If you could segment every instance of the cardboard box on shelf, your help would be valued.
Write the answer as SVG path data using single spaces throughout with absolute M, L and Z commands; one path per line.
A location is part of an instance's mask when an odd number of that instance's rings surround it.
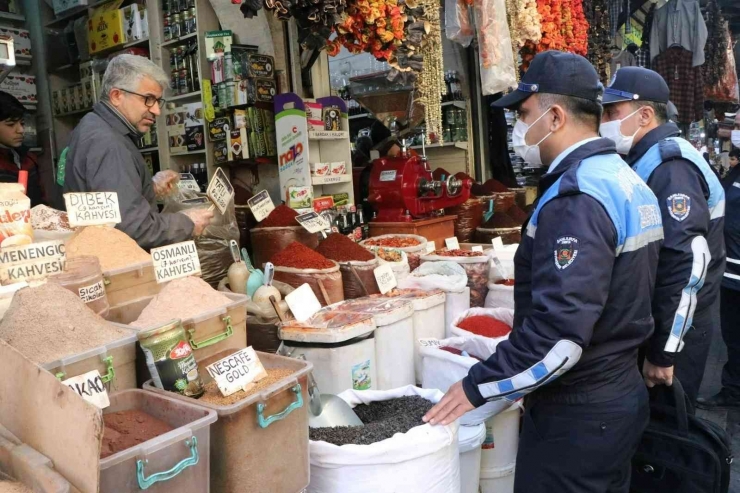
M 250 78 L 274 78 L 274 67 L 275 65 L 273 56 L 256 54 L 252 53 L 247 56 L 246 65 L 242 67 L 242 76 Z
M 79 65 L 79 75 L 81 80 L 84 80 L 86 78 L 92 78 L 94 73 L 93 68 L 93 61 L 88 61 L 86 62 L 81 62 Z
M 149 37 L 148 22 L 148 17 L 146 8 L 135 3 L 122 8 L 124 27 L 125 42 L 129 43 L 135 41 L 145 39 Z
M 207 31 L 205 34 L 205 38 L 206 56 L 210 61 L 223 56 L 226 52 L 230 52 L 233 39 L 233 33 L 229 30 L 224 30 L 222 31 Z
M 227 132 L 230 131 L 230 127 L 229 118 L 219 117 L 208 123 L 209 130 L 208 134 L 211 141 L 225 141 L 227 136 Z
M 201 126 L 196 126 L 186 127 L 185 143 L 188 151 L 190 152 L 198 150 L 201 150 L 205 148 L 205 141 L 204 128 L 201 124 Z
M 322 104 L 313 99 L 305 99 L 304 102 L 308 124 L 308 131 L 324 131 L 324 125 L 322 115 Z
M 13 71 L 0 84 L 0 89 L 11 94 L 22 103 L 37 103 L 37 93 L 36 80 L 35 76 L 28 75 Z
M 182 107 L 181 112 L 184 116 L 184 123 L 186 127 L 199 126 L 204 127 L 204 115 L 203 106 L 201 102 L 196 103 L 184 104 Z
M 220 164 L 224 163 L 228 161 L 228 145 L 226 140 L 218 141 L 213 143 L 214 160 L 216 164 Z
M 243 159 L 247 159 L 250 157 L 249 152 L 249 148 L 247 135 L 247 131 L 244 127 L 240 129 L 229 131 L 227 142 L 228 146 L 228 161 L 233 161 Z
M 236 92 L 234 100 L 236 105 L 253 104 L 257 102 L 261 102 L 272 103 L 277 90 L 275 81 L 270 79 L 244 79 L 236 83 L 234 87 Z
M 118 8 L 123 0 L 119 0 L 110 4 L 105 5 L 93 11 L 88 22 L 88 46 L 90 54 L 94 54 L 126 43 L 126 37 L 124 29 L 124 17 L 122 9 Z
M 29 31 L 22 29 L 18 29 L 5 26 L 0 26 L 0 35 L 9 36 L 13 38 L 14 46 L 14 51 L 16 56 L 32 56 L 31 47 L 31 43 Z
M 58 15 L 64 12 L 73 8 L 86 6 L 89 5 L 88 0 L 53 0 L 53 6 L 54 14 Z

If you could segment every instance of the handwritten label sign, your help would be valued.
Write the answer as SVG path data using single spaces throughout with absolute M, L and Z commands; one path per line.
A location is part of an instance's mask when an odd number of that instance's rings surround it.
M 216 207 L 224 215 L 229 205 L 235 194 L 234 189 L 224 171 L 218 167 L 207 189 L 207 196 Z
M 234 353 L 206 367 L 210 375 L 216 382 L 219 389 L 224 396 L 228 396 L 240 390 L 248 390 L 256 382 L 266 377 L 267 373 L 253 348 L 251 346 Z
M 420 346 L 423 347 L 440 347 L 441 345 L 440 341 L 437 339 L 419 339 L 418 341 Z
M 192 240 L 162 247 L 152 249 L 151 252 L 155 272 L 155 276 L 157 283 L 161 283 L 176 279 L 201 274 L 201 267 L 195 243 Z
M 492 253 L 491 258 L 499 273 L 504 279 L 509 279 L 508 272 L 504 267 L 502 263 L 498 257 L 495 253 Z
M 385 294 L 390 291 L 397 286 L 397 281 L 390 265 L 388 264 L 384 264 L 374 269 L 374 274 L 381 294 Z
M 84 374 L 64 380 L 60 383 L 69 387 L 79 395 L 86 401 L 101 409 L 107 408 L 110 404 L 108 393 L 104 383 L 98 370 L 94 370 Z
M 248 200 L 248 204 L 257 222 L 260 222 L 266 218 L 275 207 L 267 191 L 263 190 Z
M 187 190 L 197 192 L 201 192 L 200 187 L 194 177 L 191 173 L 180 173 L 180 179 L 178 183 L 178 188 L 181 190 Z
M 0 283 L 5 284 L 12 284 L 24 281 L 40 280 L 44 279 L 50 275 L 63 273 L 65 265 L 65 246 L 63 241 L 57 240 L 4 248 L 0 253 Z
M 81 287 L 78 289 L 78 293 L 81 300 L 86 303 L 90 303 L 95 301 L 105 296 L 105 289 L 103 281 L 99 281 L 95 283 L 88 286 Z
M 479 245 L 475 245 L 477 246 L 472 246 L 471 251 L 482 252 L 483 252 L 483 247 Z
M 494 250 L 502 250 L 504 246 L 503 242 L 501 237 L 496 237 L 492 239 L 492 245 Z
M 426 253 L 431 253 L 435 251 L 436 250 L 436 246 L 435 241 L 429 240 L 426 245 Z
M 64 194 L 64 198 L 69 221 L 71 227 L 79 227 L 93 225 L 104 225 L 117 224 L 121 222 L 121 216 L 117 192 L 86 192 L 84 193 L 70 193 Z
M 306 321 L 321 309 L 321 305 L 319 301 L 308 283 L 305 283 L 291 293 L 285 296 L 285 300 L 294 316 L 297 321 L 302 322 Z
M 298 215 L 296 218 L 297 222 L 301 224 L 305 229 L 311 233 L 317 233 L 326 230 L 330 228 L 330 226 L 324 218 L 315 212 L 309 212 L 304 214 Z
M 460 248 L 459 242 L 457 238 L 456 237 L 453 237 L 445 239 L 445 243 L 448 250 L 459 250 Z

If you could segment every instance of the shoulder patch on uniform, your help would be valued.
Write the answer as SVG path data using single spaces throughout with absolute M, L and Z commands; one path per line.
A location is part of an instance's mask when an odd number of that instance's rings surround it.
M 568 267 L 575 261 L 579 251 L 579 242 L 578 238 L 571 236 L 561 236 L 555 241 L 554 256 L 555 267 L 560 270 L 566 269 Z
M 667 199 L 667 206 L 669 215 L 677 221 L 682 222 L 689 216 L 691 205 L 691 199 L 688 195 L 680 193 L 671 195 Z

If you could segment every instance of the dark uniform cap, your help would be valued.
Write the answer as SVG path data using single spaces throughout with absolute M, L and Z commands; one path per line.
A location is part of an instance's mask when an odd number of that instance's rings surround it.
M 668 103 L 670 94 L 669 87 L 661 75 L 654 71 L 640 67 L 624 67 L 617 71 L 611 84 L 605 90 L 603 104 L 610 104 L 627 101 L 647 101 L 661 103 Z
M 545 51 L 535 56 L 519 84 L 517 89 L 493 103 L 493 106 L 505 108 L 515 108 L 534 93 L 556 94 L 580 98 L 597 102 L 601 101 L 603 86 L 599 80 L 597 72 L 587 59 L 575 54 L 556 51 Z

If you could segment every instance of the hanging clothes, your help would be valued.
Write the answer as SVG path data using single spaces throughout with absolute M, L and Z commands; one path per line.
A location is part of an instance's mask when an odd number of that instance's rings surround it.
M 650 35 L 653 23 L 655 10 L 656 10 L 656 5 L 652 4 L 646 16 L 641 39 L 642 42 L 640 48 L 636 54 L 637 63 L 640 67 L 651 69 L 650 43 Z
M 623 0 L 609 0 L 609 12 L 611 31 L 611 37 L 614 38 L 618 29 L 619 19 L 622 10 Z
M 611 74 L 615 74 L 618 69 L 625 67 L 637 66 L 637 61 L 635 56 L 627 50 L 624 50 L 611 58 L 610 65 Z
M 689 123 L 703 119 L 704 88 L 702 71 L 701 67 L 692 66 L 693 53 L 681 47 L 674 47 L 668 49 L 652 60 L 653 69 L 661 75 L 668 84 L 670 91 L 670 99 L 675 105 L 678 110 L 678 122 L 683 123 Z
M 704 50 L 708 34 L 706 24 L 701 12 L 698 0 L 672 0 L 655 12 L 650 38 L 651 59 L 655 59 L 659 54 L 674 46 L 679 46 L 693 53 L 692 66 L 699 66 L 704 64 L 705 60 Z

